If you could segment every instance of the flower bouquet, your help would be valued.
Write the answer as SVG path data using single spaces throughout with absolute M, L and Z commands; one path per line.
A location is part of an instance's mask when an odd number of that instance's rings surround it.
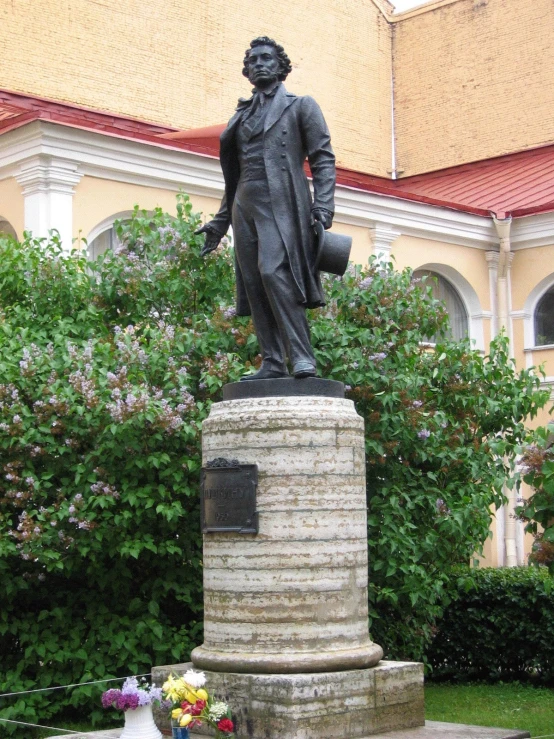
M 234 728 L 229 707 L 226 703 L 219 701 L 204 688 L 206 681 L 204 673 L 188 670 L 183 676 L 178 678 L 170 676 L 164 684 L 162 688 L 164 698 L 171 703 L 171 716 L 174 739 L 188 739 L 188 730 L 206 724 L 214 729 L 216 738 L 233 737 Z
M 136 677 L 130 677 L 125 680 L 121 689 L 109 689 L 102 694 L 102 704 L 104 708 L 108 708 L 112 707 L 124 711 L 137 709 L 140 706 L 151 705 L 154 701 L 161 702 L 162 698 L 162 689 L 151 686 L 142 679 L 140 683 Z
M 102 694 L 102 704 L 104 708 L 114 708 L 125 712 L 125 727 L 119 739 L 162 739 L 162 735 L 155 724 L 152 712 L 152 704 L 155 702 L 162 703 L 162 689 L 151 686 L 143 679 L 140 683 L 136 677 L 130 677 L 125 680 L 121 689 L 109 689 Z

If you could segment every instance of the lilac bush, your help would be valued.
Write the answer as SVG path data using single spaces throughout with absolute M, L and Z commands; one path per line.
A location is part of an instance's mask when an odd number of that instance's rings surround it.
M 52 240 L 0 240 L 0 578 L 3 583 L 0 616 L 1 693 L 36 685 L 59 685 L 147 671 L 151 665 L 187 659 L 191 648 L 202 641 L 201 547 L 198 494 L 201 423 L 222 383 L 237 378 L 246 364 L 237 351 L 256 357 L 254 334 L 248 321 L 227 313 L 233 300 L 232 254 L 228 248 L 206 260 L 200 257 L 201 240 L 193 235 L 200 222 L 185 197 L 179 199 L 177 218 L 158 211 L 147 217 L 139 211 L 122 236 L 123 248 L 90 265 L 82 254 L 64 255 L 55 235 Z M 2 706 L 2 717 L 17 718 L 23 709 L 29 721 L 89 701 L 91 688 L 84 687 L 70 693 L 40 694 Z

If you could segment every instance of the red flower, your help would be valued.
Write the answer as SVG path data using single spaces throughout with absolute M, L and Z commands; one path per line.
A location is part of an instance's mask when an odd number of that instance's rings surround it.
M 221 731 L 227 733 L 232 733 L 234 729 L 233 722 L 227 718 L 222 718 L 217 724 L 217 728 Z
M 192 707 L 190 711 L 191 715 L 196 716 L 200 715 L 205 707 L 206 705 L 206 701 L 198 699 L 196 702 Z
M 181 709 L 185 712 L 189 712 L 191 705 L 189 702 L 185 701 L 183 701 L 180 705 Z

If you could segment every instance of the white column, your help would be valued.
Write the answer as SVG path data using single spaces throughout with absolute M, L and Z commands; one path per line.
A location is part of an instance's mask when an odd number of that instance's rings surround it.
M 486 260 L 488 264 L 489 276 L 489 281 L 490 303 L 492 314 L 492 328 L 491 335 L 496 336 L 499 330 L 498 321 L 497 290 L 498 265 L 499 259 L 499 251 L 487 251 L 485 254 Z
M 78 171 L 78 163 L 43 155 L 38 155 L 23 163 L 16 179 L 22 187 L 24 199 L 24 226 L 26 231 L 31 231 L 34 237 L 48 237 L 49 230 L 56 229 L 59 233 L 64 249 L 70 251 L 72 247 L 73 221 L 73 197 L 75 188 L 82 176 Z
M 384 264 L 390 261 L 390 256 L 393 242 L 400 236 L 400 231 L 396 230 L 388 224 L 376 223 L 369 229 L 373 248 L 373 252 L 377 258 L 378 262 Z

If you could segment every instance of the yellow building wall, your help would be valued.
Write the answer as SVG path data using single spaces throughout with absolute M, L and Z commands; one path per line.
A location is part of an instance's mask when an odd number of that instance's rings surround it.
M 158 207 L 170 213 L 176 214 L 176 193 L 168 190 L 117 182 L 85 175 L 76 187 L 73 206 L 73 239 L 87 238 L 93 229 L 106 219 L 116 214 L 131 211 L 135 205 L 148 211 Z M 206 218 L 217 212 L 220 203 L 217 199 L 198 196 L 190 196 L 194 211 L 203 213 Z
M 317 3 L 305 3 L 294 0 L 236 0 L 226 3 L 214 0 L 120 0 L 116 2 L 84 0 L 16 0 L 0 3 L 0 26 L 2 30 L 2 53 L 0 57 L 0 85 L 6 89 L 68 102 L 186 129 L 225 122 L 232 115 L 239 96 L 249 96 L 251 86 L 241 73 L 244 52 L 252 38 L 266 34 L 282 43 L 294 66 L 286 84 L 289 90 L 301 95 L 310 94 L 320 103 L 329 125 L 340 165 L 385 176 L 391 165 L 391 26 L 373 2 L 321 0 Z
M 434 9 L 408 16 L 394 24 L 393 43 L 397 167 L 407 176 L 554 142 L 554 90 L 551 61 L 554 51 L 554 4 L 548 0 L 459 0 Z
M 335 220 L 331 231 L 352 237 L 352 248 L 350 256 L 350 260 L 355 263 L 361 265 L 367 265 L 369 259 L 373 252 L 373 246 L 371 241 L 369 229 L 364 227 L 341 223 Z
M 491 518 L 491 524 L 489 530 L 489 536 L 486 540 L 483 546 L 483 552 L 482 556 L 475 554 L 470 564 L 474 565 L 476 560 L 478 567 L 496 567 L 500 566 L 498 554 L 498 532 L 497 517 L 503 514 L 495 510 L 494 506 L 490 508 Z
M 522 310 L 531 291 L 546 277 L 554 273 L 554 244 L 549 246 L 537 247 L 515 251 L 511 267 L 512 310 Z
M 12 226 L 16 232 L 18 238 L 22 238 L 24 227 L 24 202 L 21 187 L 14 178 L 7 178 L 0 181 L 0 218 L 7 220 Z

